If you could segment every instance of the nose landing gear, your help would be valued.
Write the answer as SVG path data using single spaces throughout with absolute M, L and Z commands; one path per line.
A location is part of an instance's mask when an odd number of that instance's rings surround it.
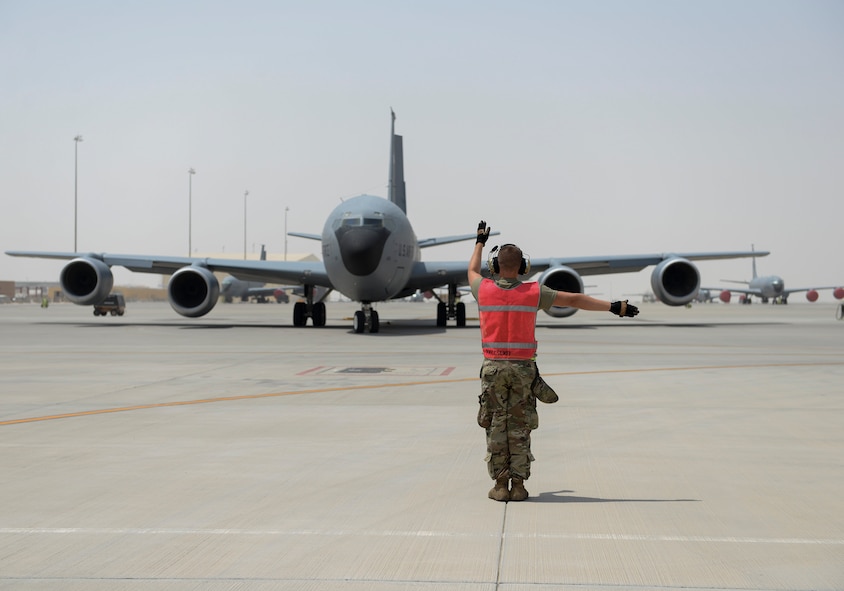
M 367 331 L 370 333 L 378 333 L 380 328 L 379 316 L 377 311 L 373 309 L 370 302 L 363 302 L 361 310 L 354 312 L 353 328 L 355 333 L 362 333 Z

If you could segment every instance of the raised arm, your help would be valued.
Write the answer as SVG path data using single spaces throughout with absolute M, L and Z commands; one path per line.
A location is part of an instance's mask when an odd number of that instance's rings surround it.
M 476 242 L 471 256 L 469 261 L 468 270 L 468 278 L 470 286 L 476 279 L 481 279 L 481 269 L 482 251 L 488 239 L 491 228 L 487 226 L 485 221 L 481 220 L 478 225 L 477 236 Z

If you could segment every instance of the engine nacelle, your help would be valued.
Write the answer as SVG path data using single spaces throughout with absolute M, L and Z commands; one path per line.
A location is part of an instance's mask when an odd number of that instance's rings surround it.
M 819 294 L 817 290 L 811 289 L 806 291 L 806 299 L 810 302 L 814 302 L 818 300 L 819 296 Z
M 181 315 L 188 317 L 200 317 L 210 312 L 217 303 L 220 293 L 219 283 L 215 275 L 208 268 L 197 266 L 188 266 L 180 269 L 174 273 L 167 286 L 168 298 L 172 308 Z
M 692 301 L 700 289 L 700 275 L 697 267 L 688 260 L 678 257 L 673 257 L 663 261 L 656 266 L 651 277 L 651 284 L 654 295 L 664 304 L 672 306 L 683 306 Z
M 727 290 L 724 290 L 720 292 L 719 297 L 720 300 L 725 303 L 729 303 L 731 300 L 731 292 Z
M 548 269 L 541 274 L 538 280 L 539 283 L 555 290 L 576 293 L 583 293 L 584 289 L 582 280 L 579 274 L 569 267 L 563 266 L 555 266 Z M 563 318 L 572 316 L 579 309 L 570 307 L 553 306 L 545 311 L 548 315 L 558 318 Z
M 839 300 L 844 299 L 844 288 L 840 287 L 837 287 L 833 292 L 833 296 L 836 297 L 834 298 Z
M 73 303 L 80 305 L 95 305 L 103 301 L 111 292 L 113 285 L 113 275 L 108 265 L 98 259 L 81 257 L 72 260 L 63 268 L 60 274 L 60 282 L 65 297 Z

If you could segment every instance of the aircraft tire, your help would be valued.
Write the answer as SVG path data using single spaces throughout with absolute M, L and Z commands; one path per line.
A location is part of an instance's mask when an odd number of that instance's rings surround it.
M 363 310 L 359 310 L 354 313 L 353 328 L 355 333 L 363 333 L 365 329 L 365 316 Z
M 294 305 L 293 314 L 293 325 L 297 327 L 305 326 L 306 320 L 306 304 L 303 302 L 298 302 Z
M 326 323 L 326 305 L 322 302 L 318 302 L 313 305 L 313 315 L 312 319 L 314 327 L 324 327 Z
M 464 302 L 459 302 L 456 306 L 456 326 L 461 327 L 466 327 L 466 308 Z
M 447 308 L 445 302 L 441 302 L 437 304 L 437 327 L 445 327 L 447 324 Z
M 379 317 L 377 311 L 372 310 L 370 316 L 370 328 L 369 333 L 378 333 L 380 329 L 380 324 Z
M 837 306 L 836 311 L 836 319 L 839 320 L 844 320 L 844 304 L 841 304 Z

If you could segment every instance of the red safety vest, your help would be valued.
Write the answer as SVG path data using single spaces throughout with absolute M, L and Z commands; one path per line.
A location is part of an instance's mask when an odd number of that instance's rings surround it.
M 483 354 L 486 359 L 501 359 L 524 360 L 531 359 L 536 355 L 537 343 L 535 337 L 535 325 L 540 296 L 540 287 L 538 282 L 522 283 L 514 288 L 506 289 L 499 287 L 494 281 L 484 278 L 480 284 L 478 294 L 478 306 L 480 321 Z

